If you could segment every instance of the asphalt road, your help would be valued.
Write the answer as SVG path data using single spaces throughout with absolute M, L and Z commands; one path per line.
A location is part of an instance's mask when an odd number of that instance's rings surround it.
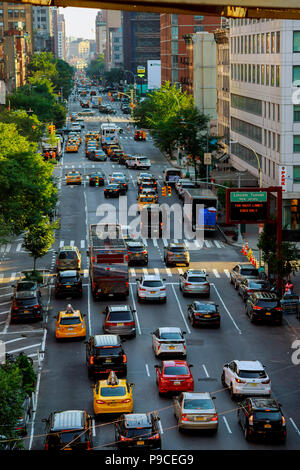
M 164 240 L 147 240 L 149 263 L 147 269 L 137 267 L 130 270 L 130 296 L 126 301 L 136 309 L 137 335 L 135 339 L 127 340 L 124 347 L 128 356 L 128 381 L 134 382 L 134 412 L 145 412 L 157 410 L 161 419 L 162 437 L 162 448 L 168 450 L 217 450 L 300 449 L 300 410 L 297 400 L 300 388 L 299 366 L 294 366 L 291 360 L 293 342 L 297 337 L 297 331 L 284 321 L 282 326 L 254 325 L 250 323 L 244 312 L 243 302 L 229 282 L 229 271 L 237 262 L 245 260 L 240 253 L 216 236 L 206 239 L 202 249 L 192 250 L 190 267 L 207 269 L 212 288 L 210 299 L 219 305 L 222 320 L 220 329 L 193 329 L 187 319 L 187 306 L 193 299 L 183 297 L 178 287 L 178 276 L 185 268 L 166 268 L 163 261 Z M 28 344 L 41 344 L 46 332 L 45 355 L 40 377 L 37 410 L 27 442 L 27 448 L 42 449 L 44 442 L 44 425 L 40 420 L 56 410 L 84 409 L 93 415 L 91 382 L 88 378 L 85 363 L 85 346 L 83 342 L 57 343 L 54 336 L 55 321 L 53 316 L 67 304 L 68 300 L 55 300 L 51 287 L 50 309 L 42 325 L 9 326 L 8 319 L 9 303 L 0 307 L 0 318 L 3 330 L 0 339 L 21 338 L 24 330 L 37 330 L 39 341 L 26 337 Z M 102 334 L 102 311 L 107 304 L 121 304 L 120 300 L 94 302 L 90 294 L 86 252 L 87 244 L 87 232 L 89 224 L 99 222 L 101 218 L 101 204 L 108 202 L 114 205 L 118 213 L 119 200 L 104 200 L 103 188 L 87 186 L 87 176 L 96 168 L 100 168 L 108 175 L 113 171 L 123 171 L 129 178 L 128 205 L 136 203 L 136 178 L 137 172 L 111 162 L 91 162 L 85 158 L 83 143 L 78 153 L 65 154 L 55 170 L 59 185 L 61 226 L 56 235 L 55 251 L 63 244 L 75 244 L 82 252 L 84 284 L 84 293 L 82 299 L 71 301 L 74 307 L 87 314 L 86 318 L 88 335 Z M 216 398 L 215 403 L 219 416 L 219 431 L 213 436 L 201 433 L 179 433 L 173 413 L 172 397 L 164 398 L 159 396 L 156 383 L 154 365 L 160 362 L 154 356 L 151 343 L 151 332 L 159 326 L 178 326 L 187 332 L 188 362 L 194 365 L 192 370 L 195 381 L 195 390 L 211 392 Z M 231 400 L 228 391 L 223 389 L 220 379 L 223 364 L 234 359 L 247 360 L 258 359 L 264 364 L 272 382 L 272 393 L 282 404 L 287 424 L 287 441 L 285 445 L 246 442 L 237 420 L 237 402 Z M 118 103 L 112 103 L 119 112 L 110 119 L 126 129 L 120 138 L 123 148 L 129 153 L 148 155 L 152 163 L 151 172 L 162 181 L 162 170 L 170 166 L 149 138 L 146 142 L 134 142 L 133 137 L 133 127 L 126 133 L 127 117 L 120 112 Z M 163 305 L 137 303 L 136 290 L 136 276 L 144 272 L 159 272 L 167 281 L 167 303 Z M 8 302 L 9 285 L 13 274 L 32 263 L 27 253 L 17 251 L 19 240 L 8 250 L 2 250 L 3 260 L 1 264 L 3 299 Z M 102 419 L 96 419 L 94 427 L 94 449 L 114 448 L 113 416 Z M 65 175 L 70 168 L 78 169 L 84 177 L 82 186 L 66 186 Z M 82 135 L 89 129 L 99 129 L 100 121 L 107 119 L 98 114 L 96 118 L 86 118 Z M 39 264 L 55 273 L 55 254 L 52 250 Z M 71 103 L 69 111 L 78 111 L 81 107 L 76 103 Z M 169 203 L 180 203 L 176 194 L 172 194 Z

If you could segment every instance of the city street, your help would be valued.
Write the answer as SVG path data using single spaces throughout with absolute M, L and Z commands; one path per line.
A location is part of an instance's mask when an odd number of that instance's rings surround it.
M 186 267 L 166 268 L 162 255 L 168 239 L 145 239 L 149 255 L 148 267 L 130 267 L 130 295 L 126 301 L 136 310 L 137 338 L 127 340 L 123 345 L 128 357 L 127 381 L 134 383 L 134 412 L 157 411 L 161 419 L 162 450 L 223 450 L 300 449 L 300 410 L 297 399 L 300 388 L 299 366 L 293 365 L 291 357 L 293 353 L 292 344 L 299 336 L 299 329 L 284 320 L 282 326 L 252 324 L 244 312 L 244 303 L 229 281 L 229 272 L 239 262 L 246 262 L 237 248 L 227 245 L 218 233 L 204 240 L 203 247 L 190 250 L 191 261 L 190 268 L 206 269 L 211 283 L 211 295 L 209 300 L 218 303 L 221 315 L 221 329 L 193 328 L 187 318 L 187 306 L 194 300 L 181 294 L 177 280 Z M 45 427 L 41 420 L 48 417 L 52 411 L 82 409 L 93 415 L 92 381 L 88 379 L 85 361 L 85 345 L 83 341 L 64 342 L 58 343 L 55 339 L 55 315 L 69 303 L 86 314 L 87 336 L 102 334 L 102 312 L 106 305 L 119 305 L 125 302 L 115 299 L 97 302 L 93 301 L 89 283 L 87 254 L 89 225 L 99 222 L 104 215 L 101 211 L 101 204 L 112 204 L 119 213 L 119 199 L 104 199 L 103 187 L 89 187 L 88 175 L 98 168 L 108 177 L 114 171 L 124 172 L 128 179 L 127 207 L 137 203 L 137 171 L 110 161 L 93 163 L 84 155 L 84 135 L 89 130 L 99 130 L 100 124 L 108 120 L 96 110 L 96 116 L 85 118 L 85 128 L 81 131 L 82 143 L 78 153 L 65 153 L 54 171 L 58 181 L 60 226 L 53 249 L 38 264 L 39 269 L 43 268 L 55 273 L 56 252 L 62 245 L 76 245 L 82 253 L 83 295 L 81 299 L 55 300 L 53 284 L 44 287 L 42 292 L 46 314 L 42 323 L 9 325 L 11 286 L 19 271 L 32 268 L 33 261 L 21 246 L 22 238 L 0 248 L 0 339 L 6 343 L 8 353 L 24 350 L 40 367 L 40 381 L 38 385 L 37 408 L 27 437 L 24 441 L 26 447 L 34 450 L 43 449 Z M 192 370 L 195 382 L 195 391 L 209 392 L 216 397 L 215 404 L 219 417 L 219 428 L 217 434 L 179 432 L 173 412 L 172 397 L 159 397 L 154 365 L 160 363 L 152 351 L 151 332 L 162 326 L 176 326 L 186 331 L 188 362 L 194 366 Z M 222 366 L 233 359 L 244 360 L 259 360 L 264 365 L 271 380 L 272 394 L 282 405 L 287 427 L 287 440 L 285 445 L 247 442 L 237 420 L 238 401 L 233 401 L 221 382 Z M 111 105 L 118 111 L 108 119 L 124 129 L 119 139 L 126 153 L 149 156 L 152 164 L 150 171 L 158 179 L 159 187 L 163 186 L 162 171 L 171 165 L 147 137 L 146 142 L 134 142 L 134 128 L 131 122 L 129 132 L 125 129 L 130 119 L 123 115 L 118 102 Z M 138 304 L 136 292 L 136 278 L 146 273 L 158 273 L 167 281 L 167 304 Z M 94 420 L 93 435 L 93 449 L 98 450 L 115 448 L 113 421 L 117 418 L 111 417 Z M 66 185 L 65 176 L 73 168 L 82 174 L 83 185 Z M 170 198 L 162 198 L 160 189 L 159 203 L 181 203 L 174 190 Z M 80 112 L 79 102 L 69 103 L 69 112 Z M 171 240 L 174 236 L 174 224 L 171 220 Z M 102 104 L 110 104 L 105 95 Z

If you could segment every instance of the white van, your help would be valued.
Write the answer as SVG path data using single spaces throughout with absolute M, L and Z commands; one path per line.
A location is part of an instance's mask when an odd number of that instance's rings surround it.
M 149 169 L 151 166 L 151 162 L 149 158 L 145 156 L 134 156 L 127 160 L 126 161 L 126 166 L 127 168 L 142 169 Z

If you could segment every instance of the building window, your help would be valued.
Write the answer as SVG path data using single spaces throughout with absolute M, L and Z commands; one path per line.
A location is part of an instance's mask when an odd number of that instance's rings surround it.
M 261 47 L 260 44 L 261 35 L 259 34 L 257 34 L 257 53 L 260 53 L 261 52 L 260 47 Z
M 294 135 L 293 138 L 293 151 L 296 153 L 300 153 L 300 135 Z
M 13 10 L 9 9 L 8 10 L 8 17 L 11 18 L 13 17 Z
M 278 134 L 277 137 L 277 152 L 280 152 L 280 134 Z
M 275 32 L 272 32 L 271 35 L 271 52 L 274 53 L 275 53 Z
M 300 86 L 300 65 L 296 66 L 293 66 L 293 81 L 295 84 L 295 86 Z M 298 83 L 295 83 L 296 82 Z
M 275 152 L 276 144 L 276 134 L 274 133 L 272 133 L 272 148 Z
M 198 26 L 194 26 L 194 33 L 203 32 L 204 30 L 204 25 L 196 25 Z
M 251 37 L 249 34 L 248 39 L 248 51 L 250 55 L 251 53 Z
M 241 52 L 243 55 L 244 51 L 244 36 L 241 36 Z
M 271 103 L 269 102 L 267 103 L 268 113 L 268 119 L 271 119 Z
M 279 87 L 280 85 L 280 66 L 276 66 L 276 87 Z
M 21 9 L 23 10 L 20 10 L 20 17 L 25 17 L 25 10 Z
M 250 64 L 249 63 L 248 72 L 248 82 L 251 83 L 251 71 L 252 69 Z
M 265 128 L 264 131 L 264 146 L 267 146 L 267 132 Z
M 231 80 L 233 80 L 233 64 L 231 64 Z
M 248 77 L 247 68 L 247 64 L 245 64 L 245 82 L 248 82 Z
M 281 48 L 280 47 L 280 32 L 276 32 L 276 53 L 280 53 Z
M 244 64 L 241 64 L 241 81 L 244 81 Z
M 176 54 L 174 55 L 178 54 L 178 41 L 172 41 L 171 44 L 171 50 L 172 54 Z
M 275 84 L 275 66 L 273 65 L 271 65 L 271 86 L 274 86 Z
M 261 38 L 261 53 L 265 53 L 265 33 L 262 33 Z
M 252 98 L 240 95 L 234 94 L 232 92 L 231 97 L 231 106 L 234 108 L 254 114 L 260 116 L 262 115 L 262 102 L 263 101 Z
M 257 68 L 257 81 L 256 79 L 257 84 L 260 84 L 260 66 L 258 63 Z
M 254 35 L 252 36 L 253 40 L 253 47 L 252 49 L 254 54 L 258 53 L 257 52 L 256 36 L 257 35 Z
M 296 183 L 300 183 L 300 166 L 294 166 L 293 169 L 293 182 Z
M 195 22 L 196 21 L 203 21 L 204 20 L 204 16 L 198 15 L 194 15 Z
M 3 9 L 0 9 L 0 18 L 3 18 Z
M 270 66 L 268 65 L 266 65 L 266 83 L 264 84 L 269 85 L 270 77 Z
M 114 43 L 119 43 L 120 42 L 120 38 L 119 37 L 115 37 L 114 39 Z
M 177 26 L 173 26 L 172 29 L 172 39 L 178 39 L 178 28 Z
M 256 76 L 255 69 L 255 65 L 252 65 L 252 83 L 255 83 Z
M 294 122 L 300 122 L 300 105 L 295 105 L 294 104 L 293 109 Z
M 270 51 L 270 33 L 266 33 L 266 53 L 269 53 Z
M 174 25 L 178 25 L 178 15 L 176 14 L 171 14 L 171 24 Z
M 293 52 L 295 53 L 300 52 L 300 31 L 294 31 L 293 34 Z
M 278 103 L 277 118 L 278 122 L 280 122 L 280 106 Z
M 265 66 L 263 65 L 261 65 L 261 84 L 264 85 L 265 83 Z
M 245 54 L 249 53 L 248 52 L 248 45 L 247 36 L 243 37 L 245 38 Z
M 260 127 L 253 125 L 249 123 L 233 117 L 231 119 L 231 127 L 232 131 L 236 132 L 255 141 L 259 143 L 262 143 L 262 130 Z
M 257 159 L 254 154 L 253 151 L 239 143 L 236 143 L 232 145 L 232 151 L 234 155 L 235 155 L 252 166 L 257 169 Z M 259 154 L 257 154 L 258 157 L 261 165 L 262 162 L 262 156 Z

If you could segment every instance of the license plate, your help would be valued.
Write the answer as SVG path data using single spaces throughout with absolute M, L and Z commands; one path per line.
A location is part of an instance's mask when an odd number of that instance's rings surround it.
M 169 346 L 169 350 L 174 350 L 175 348 L 175 346 Z
M 205 318 L 211 318 L 211 315 L 204 315 Z
M 271 312 L 267 312 L 264 314 L 270 316 L 271 314 Z
M 117 326 L 124 326 L 124 323 L 117 323 Z
M 180 258 L 182 256 L 180 255 L 176 255 L 177 258 Z
M 156 291 L 150 291 L 151 294 L 156 294 Z
M 73 331 L 73 328 L 68 328 L 68 331 Z
M 30 313 L 30 311 L 28 310 L 24 310 L 24 313 Z
M 250 384 L 252 387 L 256 387 L 258 385 L 256 383 L 252 383 Z
M 174 381 L 174 385 L 180 385 L 180 381 Z
M 271 428 L 272 427 L 271 424 L 266 424 L 265 423 L 264 428 Z
M 70 288 L 71 286 L 70 285 L 66 285 L 66 288 Z
M 196 420 L 198 421 L 202 421 L 205 419 L 202 417 L 196 417 Z
M 137 445 L 144 445 L 144 441 L 137 441 Z

